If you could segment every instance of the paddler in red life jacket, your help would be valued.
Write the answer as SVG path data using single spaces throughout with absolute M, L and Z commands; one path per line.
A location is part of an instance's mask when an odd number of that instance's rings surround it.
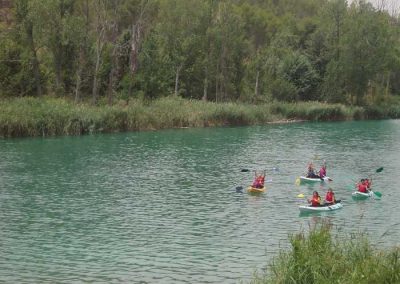
M 312 204 L 311 205 L 311 206 L 316 207 L 321 206 L 321 199 L 317 191 L 314 191 L 313 194 L 312 198 L 307 201 Z
M 265 181 L 265 177 L 266 171 L 264 170 L 265 171 L 261 174 L 257 174 L 257 171 L 255 171 L 255 178 L 252 185 L 253 188 L 263 188 L 264 186 Z
M 322 180 L 325 176 L 326 178 L 327 173 L 326 170 L 326 166 L 325 161 L 324 163 L 319 171 L 319 176 Z
M 366 183 L 365 179 L 361 179 L 361 182 L 358 183 L 357 186 L 359 192 L 363 193 L 367 193 L 369 192 L 367 187 L 367 183 Z
M 325 197 L 325 204 L 327 205 L 331 205 L 336 203 L 336 200 L 333 192 L 331 188 L 329 188 Z

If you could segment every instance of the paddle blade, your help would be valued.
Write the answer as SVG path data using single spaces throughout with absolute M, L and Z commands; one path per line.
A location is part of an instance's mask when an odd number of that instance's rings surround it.
M 251 170 L 247 169 L 241 169 L 241 172 L 249 172 Z
M 383 195 L 379 192 L 374 191 L 373 193 L 375 193 L 373 194 L 379 198 L 383 197 L 381 196 Z
M 304 194 L 300 193 L 302 194 L 297 195 L 298 198 L 304 198 L 305 197 Z
M 381 167 L 377 169 L 376 172 L 377 173 L 379 173 L 383 171 L 383 167 Z
M 295 185 L 299 186 L 300 184 L 300 178 L 297 178 L 295 182 Z
M 237 186 L 236 188 L 236 192 L 242 192 L 243 191 L 243 187 L 241 186 Z

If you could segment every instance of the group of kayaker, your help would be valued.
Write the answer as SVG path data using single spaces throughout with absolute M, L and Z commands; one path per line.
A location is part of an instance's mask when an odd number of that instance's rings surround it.
M 309 163 L 307 167 L 307 173 L 306 177 L 309 178 L 322 178 L 326 177 L 327 172 L 326 171 L 326 162 L 324 161 L 318 173 L 319 174 L 316 174 L 314 166 L 312 162 Z
M 319 206 L 325 206 L 335 204 L 336 202 L 333 191 L 331 188 L 329 188 L 325 197 L 325 199 L 322 203 L 322 200 L 318 192 L 314 191 L 312 196 L 308 201 L 311 205 L 316 207 Z M 322 178 L 326 177 L 327 173 L 326 168 L 326 162 L 325 159 L 318 173 L 317 175 L 315 171 L 314 164 L 310 161 L 307 166 L 307 173 L 306 177 L 309 178 Z
M 361 181 L 356 184 L 357 190 L 360 192 L 365 193 L 369 193 L 370 191 L 371 186 L 372 182 L 370 179 L 366 178 L 367 179 L 361 179 Z
M 313 192 L 313 194 L 312 198 L 308 199 L 308 201 L 311 205 L 316 207 L 319 206 L 325 206 L 332 205 L 336 203 L 336 200 L 332 189 L 330 188 L 329 188 L 325 197 L 325 199 L 322 203 L 322 200 L 318 192 L 316 191 Z
M 313 191 L 313 196 L 307 201 L 313 206 L 325 206 L 334 204 L 337 202 L 334 195 L 333 191 L 330 187 L 326 194 L 325 199 L 323 203 L 317 191 Z M 309 163 L 307 167 L 307 178 L 325 178 L 327 173 L 326 168 L 326 162 L 324 161 L 323 165 L 322 165 L 318 175 L 315 174 L 314 166 L 312 162 Z M 371 179 L 366 178 L 360 180 L 356 185 L 357 190 L 362 193 L 369 193 L 371 189 L 372 181 Z
M 335 195 L 332 189 L 333 188 L 329 188 L 327 192 L 323 201 L 322 200 L 318 192 L 314 190 L 312 197 L 308 201 L 313 207 L 334 205 L 332 204 L 340 203 L 340 200 L 336 200 Z M 324 179 L 327 175 L 326 162 L 325 159 L 317 175 L 315 172 L 314 166 L 312 162 L 308 163 L 307 168 L 307 178 L 319 178 Z M 254 180 L 251 187 L 256 189 L 260 189 L 264 188 L 266 172 L 266 169 L 261 172 L 257 172 L 255 169 L 254 174 Z M 356 186 L 359 192 L 365 193 L 369 193 L 370 191 L 372 180 L 365 178 L 358 182 Z

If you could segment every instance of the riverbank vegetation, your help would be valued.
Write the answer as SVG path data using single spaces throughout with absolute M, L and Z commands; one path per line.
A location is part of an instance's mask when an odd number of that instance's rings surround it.
M 0 95 L 2 108 L 8 111 L 1 113 L 2 136 L 70 134 L 138 129 L 155 129 L 169 127 L 246 124 L 263 123 L 281 119 L 319 120 L 399 117 L 400 73 L 400 23 L 397 11 L 385 9 L 384 0 L 378 9 L 366 1 L 326 0 L 299 0 L 293 1 L 255 0 L 114 0 L 16 0 L 0 2 Z M 26 97 L 35 97 L 42 102 L 43 107 L 34 99 L 22 99 Z M 167 114 L 167 109 L 174 110 L 173 114 Z
M 88 103 L 81 103 L 77 104 L 72 101 L 60 98 L 37 98 L 27 97 L 0 100 L 0 137 L 48 136 L 61 135 L 77 135 L 108 132 L 150 130 L 172 128 L 221 126 L 252 125 L 303 120 L 312 121 L 346 120 L 359 119 L 388 118 L 400 118 L 400 108 L 395 106 L 368 107 L 348 106 L 340 104 L 330 104 L 314 102 L 303 102 L 293 103 L 281 102 L 261 103 L 257 105 L 252 104 L 228 102 L 224 103 L 218 103 L 172 97 L 167 97 L 148 101 L 140 100 L 120 101 L 110 106 L 105 103 L 101 105 L 94 106 Z
M 338 237 L 333 237 L 330 228 L 325 224 L 313 229 L 308 235 L 302 233 L 292 236 L 290 240 L 291 244 L 291 249 L 285 252 L 281 252 L 273 261 L 265 275 L 258 275 L 251 283 L 255 284 L 268 283 L 272 283 L 277 284 L 282 283 L 305 284 L 316 283 L 399 283 L 400 281 L 400 248 L 395 248 L 388 250 L 384 250 L 378 249 L 370 243 L 365 235 L 357 234 L 346 240 Z

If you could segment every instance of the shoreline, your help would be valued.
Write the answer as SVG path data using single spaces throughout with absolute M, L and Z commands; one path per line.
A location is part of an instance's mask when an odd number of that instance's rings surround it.
M 232 103 L 234 102 L 218 103 L 184 99 L 177 97 L 167 97 L 151 101 L 132 100 L 128 103 L 121 101 L 111 106 L 106 105 L 98 106 L 82 103 L 76 104 L 66 99 L 45 97 L 41 98 L 24 97 L 0 100 L 0 138 L 66 136 L 73 136 L 100 133 L 112 133 L 134 131 L 150 131 L 166 129 L 178 129 L 229 126 L 241 126 L 296 123 L 316 121 L 341 121 L 400 118 L 400 104 L 361 107 L 313 102 L 289 103 L 275 102 L 258 104 Z

